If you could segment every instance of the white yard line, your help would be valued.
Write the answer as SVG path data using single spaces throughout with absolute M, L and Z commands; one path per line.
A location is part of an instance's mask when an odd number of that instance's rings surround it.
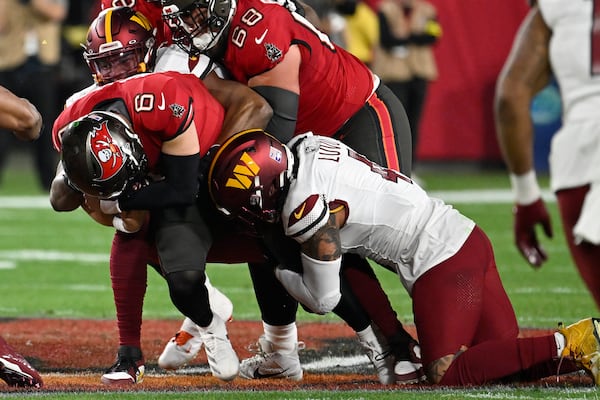
M 428 191 L 430 196 L 442 199 L 450 204 L 466 204 L 489 203 L 513 203 L 513 197 L 511 191 L 507 189 L 484 189 L 482 190 L 465 190 L 443 191 Z M 0 196 L 0 209 L 52 209 L 47 196 Z M 543 198 L 547 201 L 555 201 L 554 195 L 548 190 L 542 190 Z

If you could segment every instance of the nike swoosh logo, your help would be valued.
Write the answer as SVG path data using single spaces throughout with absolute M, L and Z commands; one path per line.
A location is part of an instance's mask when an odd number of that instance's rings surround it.
M 160 111 L 165 110 L 165 102 L 164 93 L 161 92 L 161 102 L 157 107 Z
M 262 35 L 258 38 L 255 38 L 255 43 L 258 45 L 260 45 L 263 41 L 265 39 L 267 32 L 268 34 L 268 29 L 266 29 Z
M 298 211 L 293 213 L 294 217 L 299 220 L 302 216 L 306 206 L 306 201 L 304 204 L 303 202 L 301 209 Z
M 284 376 L 284 375 L 287 370 L 288 369 L 284 370 L 278 372 L 266 374 L 261 374 L 258 369 L 254 371 L 254 378 L 257 379 L 264 379 L 279 376 Z

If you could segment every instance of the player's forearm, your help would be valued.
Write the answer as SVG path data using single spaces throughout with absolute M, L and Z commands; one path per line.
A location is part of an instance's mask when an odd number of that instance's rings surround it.
M 18 97 L 11 92 L 4 88 L 0 87 L 0 127 L 13 131 L 16 136 L 22 140 L 34 140 L 38 138 L 42 127 L 42 118 L 38 110 L 26 99 Z

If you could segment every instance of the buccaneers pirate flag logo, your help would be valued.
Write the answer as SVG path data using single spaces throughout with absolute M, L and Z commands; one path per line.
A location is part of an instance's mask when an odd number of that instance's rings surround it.
M 99 128 L 95 128 L 90 137 L 90 146 L 91 152 L 95 158 L 100 168 L 99 175 L 95 180 L 100 181 L 105 181 L 118 174 L 118 172 L 125 166 L 123 151 L 115 141 L 108 128 L 108 121 L 104 121 Z

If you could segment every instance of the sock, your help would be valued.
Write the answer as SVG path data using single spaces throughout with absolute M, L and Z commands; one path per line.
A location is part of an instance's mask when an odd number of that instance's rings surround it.
M 285 325 L 278 326 L 270 325 L 263 321 L 263 326 L 265 338 L 272 344 L 273 350 L 285 353 L 295 352 L 298 340 L 297 327 L 295 322 Z
M 361 331 L 356 332 L 356 333 L 358 337 L 361 342 L 374 342 L 372 341 L 378 342 L 377 338 L 373 329 L 371 325 L 368 326 L 368 327 Z
M 141 332 L 143 303 L 147 284 L 147 265 L 148 245 L 144 231 L 133 234 L 128 234 L 116 232 L 112 243 L 110 261 L 110 274 L 116 311 L 119 340 L 119 345 L 132 346 L 141 348 Z
M 557 351 L 557 357 L 561 357 L 562 353 L 565 348 L 566 344 L 566 340 L 563 334 L 559 333 L 560 332 L 555 332 L 554 335 L 556 343 Z

